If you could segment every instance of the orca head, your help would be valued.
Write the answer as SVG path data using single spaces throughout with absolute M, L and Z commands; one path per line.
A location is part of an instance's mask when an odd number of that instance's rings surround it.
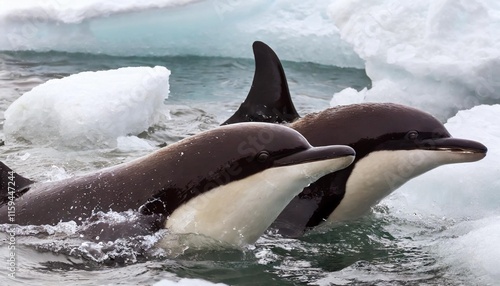
M 357 153 L 355 161 L 349 168 L 350 173 L 345 183 L 345 194 L 340 203 L 330 216 L 329 220 L 335 221 L 352 219 L 360 216 L 393 191 L 411 179 L 441 165 L 456 163 L 477 161 L 485 157 L 487 149 L 482 143 L 464 139 L 453 138 L 441 122 L 431 115 L 417 109 L 401 105 L 389 103 L 367 103 L 361 104 L 337 107 L 304 118 L 291 126 L 303 134 L 313 146 L 320 146 L 327 144 L 344 144 L 353 147 Z
M 255 72 L 251 88 L 245 100 L 236 112 L 227 120 L 221 125 L 231 124 L 241 122 L 262 122 L 277 123 L 292 122 L 298 118 L 299 116 L 292 102 L 284 70 L 279 59 L 272 49 L 262 42 L 256 41 L 253 45 L 253 49 L 255 61 Z
M 355 151 L 347 146 L 334 146 L 312 147 L 302 135 L 293 129 L 281 125 L 265 123 L 240 123 L 220 127 L 179 142 L 177 148 L 185 153 L 179 160 L 178 168 L 185 168 L 184 172 L 190 172 L 193 179 L 188 182 L 186 192 L 188 199 L 182 204 L 169 212 L 165 227 L 176 233 L 195 233 L 205 235 L 235 245 L 249 244 L 256 241 L 291 200 L 305 187 L 324 175 L 347 167 L 354 159 Z M 160 198 L 168 203 L 169 198 Z

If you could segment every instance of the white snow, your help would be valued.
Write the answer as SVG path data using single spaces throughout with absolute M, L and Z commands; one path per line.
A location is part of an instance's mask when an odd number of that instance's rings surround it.
M 342 39 L 353 45 L 355 51 L 366 63 L 366 72 L 373 82 L 373 87 L 364 94 L 364 101 L 385 102 L 389 101 L 407 104 L 427 111 L 444 120 L 454 115 L 458 110 L 467 109 L 479 104 L 500 103 L 500 32 L 500 5 L 494 0 L 449 1 L 445 0 L 400 1 L 394 0 L 355 1 L 350 0 L 336 0 L 328 9 L 340 32 Z
M 342 66 L 363 67 L 363 63 L 349 44 L 341 41 L 338 31 L 333 22 L 326 13 L 329 1 L 306 0 L 279 0 L 270 2 L 265 0 L 210 0 L 200 1 L 192 0 L 102 1 L 96 0 L 75 2 L 66 0 L 39 1 L 31 0 L 20 0 L 6 5 L 3 2 L 0 11 L 0 50 L 25 50 L 46 51 L 51 50 L 72 52 L 101 53 L 113 55 L 191 55 L 253 58 L 251 47 L 254 40 L 264 41 L 273 47 L 283 60 L 305 61 Z
M 121 136 L 137 135 L 161 120 L 166 113 L 164 102 L 169 93 L 169 79 L 170 71 L 164 67 L 157 66 L 153 68 L 147 67 L 123 68 L 115 70 L 92 72 L 83 72 L 60 79 L 50 80 L 36 87 L 24 94 L 9 106 L 5 113 L 4 131 L 7 142 L 22 139 L 38 145 L 48 144 L 57 147 L 66 147 L 78 149 L 90 149 L 98 147 L 117 147 L 117 138 Z M 132 139 L 120 138 L 120 148 L 137 148 L 145 143 L 138 144 L 139 138 Z
M 331 100 L 330 103 L 331 106 L 344 105 L 357 104 L 365 102 L 366 95 L 367 91 L 367 88 L 365 88 L 359 91 L 359 92 L 353 88 L 344 88 L 341 92 L 337 93 Z
M 0 11 L 0 16 L 4 16 L 10 20 L 30 20 L 37 19 L 37 21 L 56 21 L 64 23 L 79 23 L 86 19 L 112 15 L 110 14 L 145 10 L 155 8 L 175 7 L 188 4 L 197 0 L 145 0 L 141 1 L 133 0 L 110 1 L 94 0 L 79 1 L 61 0 L 44 1 L 34 0 L 18 0 L 16 1 L 2 2 L 2 8 Z

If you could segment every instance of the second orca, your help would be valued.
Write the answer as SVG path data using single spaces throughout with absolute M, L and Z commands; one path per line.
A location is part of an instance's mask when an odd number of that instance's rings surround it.
M 337 145 L 347 145 L 353 148 L 357 154 L 354 163 L 347 168 L 335 173 L 328 174 L 304 189 L 284 210 L 272 226 L 285 236 L 300 236 L 308 229 L 319 225 L 326 221 L 335 222 L 358 218 L 367 212 L 382 199 L 411 179 L 441 165 L 456 163 L 477 161 L 485 157 L 487 149 L 482 143 L 464 139 L 453 138 L 441 122 L 428 113 L 406 106 L 390 103 L 366 103 L 335 107 L 300 118 L 292 102 L 284 70 L 278 57 L 270 47 L 261 42 L 255 42 L 253 46 L 256 67 L 252 86 L 247 97 L 238 110 L 222 125 L 240 122 L 255 121 L 277 123 L 290 123 L 289 126 L 298 131 L 314 146 Z

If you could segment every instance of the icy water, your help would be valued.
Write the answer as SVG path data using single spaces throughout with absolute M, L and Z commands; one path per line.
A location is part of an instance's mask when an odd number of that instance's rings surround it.
M 17 230 L 16 250 L 17 268 L 15 280 L 2 278 L 0 285 L 152 285 L 159 280 L 176 280 L 180 278 L 194 278 L 236 285 L 493 285 L 461 267 L 448 262 L 436 253 L 442 244 L 446 244 L 450 235 L 446 230 L 454 225 L 454 221 L 438 218 L 427 220 L 401 218 L 382 204 L 364 218 L 323 231 L 319 230 L 300 239 L 283 239 L 269 232 L 253 246 L 242 249 L 234 249 L 203 238 L 187 235 L 170 237 L 169 242 L 161 247 L 153 245 L 160 236 L 169 236 L 166 232 L 154 236 L 129 238 L 112 242 L 83 240 L 76 233 L 74 223 L 61 224 L 56 227 L 22 228 Z M 158 145 L 171 143 L 201 131 L 216 127 L 230 115 L 244 98 L 251 85 L 254 65 L 252 60 L 243 59 L 192 57 L 113 57 L 81 54 L 20 52 L 22 53 L 0 53 L 0 123 L 7 106 L 25 92 L 50 79 L 64 77 L 81 71 L 111 69 L 128 66 L 165 66 L 173 72 L 170 78 L 170 96 L 165 103 L 170 110 L 171 119 L 139 135 Z M 52 180 L 82 173 L 130 160 L 151 151 L 123 151 L 115 149 L 84 150 L 55 150 L 49 147 L 32 146 L 21 143 L 0 146 L 0 159 L 18 172 L 38 180 Z M 326 109 L 333 94 L 347 87 L 361 89 L 371 85 L 363 70 L 339 68 L 315 64 L 284 62 L 291 92 L 300 114 Z M 9 236 L 4 225 L 1 232 L 0 261 L 0 276 L 7 277 L 9 273 L 7 265 Z

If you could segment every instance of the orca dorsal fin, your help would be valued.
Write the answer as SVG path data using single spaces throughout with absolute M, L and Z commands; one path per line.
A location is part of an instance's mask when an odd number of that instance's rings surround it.
M 10 168 L 4 164 L 5 163 L 0 162 L 0 205 L 8 202 L 8 201 L 18 197 L 23 194 L 28 186 L 34 183 L 33 181 L 24 177 L 19 175 Z
M 295 108 L 292 102 L 284 70 L 280 61 L 276 54 L 269 46 L 262 42 L 257 41 L 253 43 L 253 49 L 255 61 L 255 71 L 252 85 L 247 97 L 236 112 L 227 120 L 221 125 L 243 122 L 266 122 L 275 123 L 292 122 L 300 117 Z

